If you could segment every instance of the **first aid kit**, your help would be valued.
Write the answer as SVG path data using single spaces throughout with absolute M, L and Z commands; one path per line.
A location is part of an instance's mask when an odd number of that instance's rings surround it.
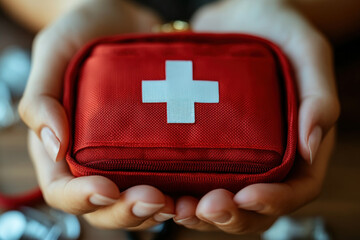
M 183 32 L 183 33 L 114 36 L 97 40 L 87 45 L 74 57 L 66 73 L 63 102 L 70 124 L 70 144 L 66 159 L 74 176 L 100 175 L 110 178 L 122 189 L 141 184 L 151 185 L 169 193 L 179 193 L 202 194 L 215 188 L 224 188 L 234 192 L 250 184 L 262 182 L 276 182 L 284 179 L 293 165 L 296 153 L 297 135 L 297 101 L 292 70 L 287 59 L 277 46 L 265 39 L 243 34 L 215 34 Z

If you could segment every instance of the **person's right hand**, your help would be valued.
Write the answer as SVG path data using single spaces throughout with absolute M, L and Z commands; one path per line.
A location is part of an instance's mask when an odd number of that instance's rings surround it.
M 279 216 L 291 213 L 313 200 L 320 193 L 323 183 L 335 140 L 335 124 L 340 114 L 340 106 L 337 94 L 332 58 L 331 46 L 324 36 L 292 5 L 293 0 L 222 0 L 205 6 L 196 13 L 192 20 L 192 30 L 199 32 L 226 32 L 245 33 L 260 36 L 270 40 L 279 46 L 289 59 L 292 64 L 298 92 L 299 107 L 298 130 L 298 151 L 299 155 L 291 172 L 284 181 L 277 183 L 261 183 L 249 185 L 235 194 L 223 189 L 217 189 L 208 193 L 199 200 L 188 196 L 178 199 L 176 205 L 177 215 L 174 219 L 178 223 L 188 228 L 199 230 L 221 230 L 228 233 L 237 234 L 260 232 L 266 230 Z
M 34 42 L 31 74 L 23 97 L 19 106 L 19 112 L 23 120 L 30 127 L 29 140 L 30 154 L 35 167 L 39 183 L 46 201 L 51 206 L 75 214 L 85 214 L 85 218 L 92 224 L 98 227 L 109 228 L 141 229 L 150 227 L 174 216 L 174 207 L 173 200 L 156 189 L 149 186 L 136 186 L 120 193 L 115 183 L 104 177 L 98 176 L 93 176 L 74 178 L 70 172 L 64 158 L 68 145 L 69 134 L 66 114 L 60 102 L 62 95 L 64 72 L 69 61 L 76 52 L 87 42 L 97 37 L 128 32 L 144 32 L 149 31 L 153 25 L 160 22 L 159 18 L 153 13 L 138 6 L 118 0 L 85 0 L 80 2 L 46 29 L 39 33 Z

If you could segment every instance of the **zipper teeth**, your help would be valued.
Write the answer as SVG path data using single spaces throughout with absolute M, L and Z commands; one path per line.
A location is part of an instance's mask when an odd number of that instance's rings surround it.
M 163 161 L 135 160 L 126 159 L 128 160 L 107 160 L 97 161 L 85 164 L 86 167 L 95 168 L 108 171 L 138 171 L 161 172 L 201 172 L 232 173 L 262 173 L 267 171 L 276 166 L 277 165 L 271 164 L 252 163 L 236 162 L 199 162 L 179 161 L 175 162 Z

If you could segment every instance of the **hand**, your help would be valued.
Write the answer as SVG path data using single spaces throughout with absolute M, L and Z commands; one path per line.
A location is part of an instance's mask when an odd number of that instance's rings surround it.
M 156 189 L 149 186 L 135 186 L 121 193 L 113 182 L 104 177 L 94 176 L 74 178 L 71 174 L 64 159 L 69 137 L 66 114 L 60 102 L 62 96 L 63 76 L 66 67 L 70 59 L 85 43 L 94 38 L 102 36 L 127 32 L 150 31 L 151 27 L 161 21 L 153 13 L 128 3 L 117 0 L 86 0 L 79 3 L 37 36 L 33 47 L 33 64 L 27 87 L 19 107 L 20 116 L 30 128 L 29 139 L 30 154 L 36 170 L 38 179 L 46 201 L 49 205 L 73 214 L 85 214 L 85 218 L 93 225 L 104 228 L 119 228 L 140 229 L 150 227 L 173 216 L 174 208 L 173 200 Z
M 222 32 L 239 32 L 262 36 L 278 44 L 289 58 L 295 70 L 300 103 L 299 114 L 299 130 L 298 149 L 301 156 L 305 161 L 297 160 L 292 173 L 283 183 L 261 184 L 251 185 L 241 190 L 235 195 L 226 190 L 220 189 L 212 191 L 204 196 L 200 201 L 191 197 L 181 197 L 176 204 L 176 222 L 189 228 L 201 230 L 219 229 L 229 233 L 239 234 L 243 233 L 264 231 L 275 221 L 278 216 L 292 212 L 314 199 L 320 192 L 325 174 L 328 161 L 332 152 L 335 136 L 334 125 L 339 115 L 340 110 L 334 78 L 331 47 L 325 38 L 308 22 L 285 1 L 281 0 L 228 0 L 205 6 L 197 12 L 192 20 L 193 31 Z

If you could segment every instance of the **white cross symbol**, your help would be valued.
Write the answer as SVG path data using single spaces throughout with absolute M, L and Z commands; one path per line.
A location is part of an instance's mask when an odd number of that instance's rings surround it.
M 218 81 L 205 81 L 193 80 L 192 61 L 166 61 L 166 80 L 150 80 L 142 81 L 142 103 L 150 103 L 167 102 L 167 123 L 195 123 L 195 102 L 200 103 L 219 103 L 219 90 Z

